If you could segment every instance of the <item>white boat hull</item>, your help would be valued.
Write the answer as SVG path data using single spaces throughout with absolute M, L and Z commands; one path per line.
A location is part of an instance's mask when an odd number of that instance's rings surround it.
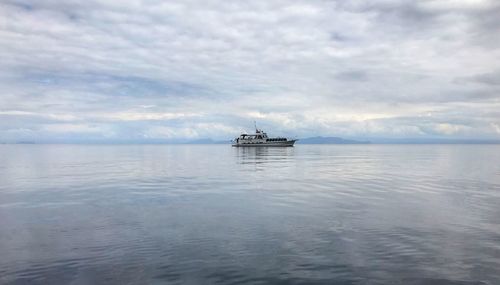
M 288 140 L 286 141 L 266 142 L 251 142 L 237 143 L 233 143 L 232 146 L 235 147 L 293 147 L 293 146 L 296 141 L 297 140 Z

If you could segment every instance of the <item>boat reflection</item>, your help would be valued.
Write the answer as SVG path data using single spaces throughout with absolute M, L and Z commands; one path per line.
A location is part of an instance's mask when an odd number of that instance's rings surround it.
M 242 164 L 255 164 L 274 163 L 278 163 L 287 161 L 293 158 L 295 152 L 295 148 L 288 148 L 266 147 L 243 147 L 239 148 L 233 148 L 234 153 L 237 163 Z

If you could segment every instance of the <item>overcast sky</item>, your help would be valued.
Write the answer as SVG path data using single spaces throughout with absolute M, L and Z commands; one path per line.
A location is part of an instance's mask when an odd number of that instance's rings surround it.
M 439 137 L 454 138 L 500 138 L 500 0 L 379 1 L 285 1 L 277 0 L 249 1 L 205 0 L 201 1 L 119 0 L 2 0 L 0 4 L 0 141 L 33 140 L 143 140 L 160 139 L 233 138 L 243 131 L 251 131 L 254 120 L 270 134 L 304 137 L 316 136 L 419 138 Z

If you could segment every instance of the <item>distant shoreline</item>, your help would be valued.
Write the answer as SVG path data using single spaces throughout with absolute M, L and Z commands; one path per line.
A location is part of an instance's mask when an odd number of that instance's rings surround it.
M 0 145 L 28 145 L 32 146 L 45 145 L 189 145 L 193 146 L 200 145 L 230 145 L 230 142 L 218 143 L 198 143 L 182 142 L 178 143 L 164 142 L 44 142 L 28 143 L 6 142 L 1 142 Z M 500 141 L 455 141 L 451 142 L 365 142 L 361 143 L 357 142 L 329 143 L 298 143 L 295 145 L 366 145 L 500 145 Z
M 500 144 L 500 140 L 494 139 L 457 139 L 435 138 L 384 138 L 348 139 L 337 137 L 327 137 L 315 136 L 317 137 L 299 138 L 296 145 L 315 145 L 319 144 L 328 145 L 364 145 L 368 144 L 379 145 L 419 145 L 430 144 L 435 145 L 439 144 L 446 145 L 470 144 L 493 145 Z M 43 141 L 27 140 L 12 142 L 0 142 L 0 144 L 38 145 L 43 144 L 66 144 L 109 145 L 137 145 L 141 144 L 154 145 L 216 145 L 223 144 L 227 145 L 233 142 L 230 140 L 216 140 L 207 138 L 192 140 L 165 140 L 155 139 L 142 141 L 140 140 L 89 140 L 73 141 L 67 140 L 53 141 L 47 140 Z

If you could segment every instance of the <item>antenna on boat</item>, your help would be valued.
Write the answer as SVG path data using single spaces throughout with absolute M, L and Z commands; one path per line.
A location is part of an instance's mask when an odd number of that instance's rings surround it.
M 256 132 L 257 134 L 258 130 L 256 125 L 256 121 L 254 121 L 254 124 Z

